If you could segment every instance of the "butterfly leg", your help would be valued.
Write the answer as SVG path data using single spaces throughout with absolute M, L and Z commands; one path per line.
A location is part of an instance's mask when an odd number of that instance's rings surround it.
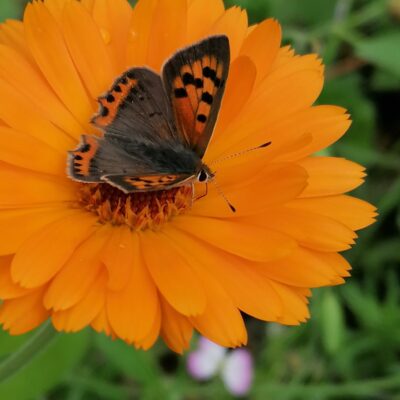
M 201 195 L 197 197 L 193 196 L 193 200 L 194 199 L 193 201 L 196 201 L 199 200 L 204 197 L 207 196 L 208 192 L 208 182 L 205 182 L 206 192 Z

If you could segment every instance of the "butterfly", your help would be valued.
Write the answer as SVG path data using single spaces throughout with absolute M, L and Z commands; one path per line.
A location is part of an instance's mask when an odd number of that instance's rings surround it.
M 212 136 L 220 108 L 229 71 L 230 59 L 229 39 L 223 35 L 215 35 L 207 38 L 186 48 L 181 49 L 165 62 L 160 75 L 146 67 L 132 68 L 121 75 L 114 83 L 109 91 L 98 99 L 100 109 L 91 121 L 105 133 L 102 137 L 91 135 L 82 135 L 80 145 L 68 154 L 68 174 L 75 181 L 90 183 L 105 182 L 127 193 L 144 192 L 166 190 L 197 182 L 208 182 L 214 178 L 214 173 L 202 160 Z

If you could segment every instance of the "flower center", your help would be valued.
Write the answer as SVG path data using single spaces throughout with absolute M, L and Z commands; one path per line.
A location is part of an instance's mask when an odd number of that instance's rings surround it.
M 89 211 L 94 213 L 98 216 L 101 223 L 110 223 L 114 225 L 128 225 L 132 230 L 156 229 L 161 225 L 167 222 L 173 217 L 183 213 L 192 206 L 193 192 L 191 186 L 184 186 L 168 190 L 161 191 L 134 193 L 126 194 L 120 190 L 106 183 L 94 184 L 80 184 L 79 199 L 80 205 Z

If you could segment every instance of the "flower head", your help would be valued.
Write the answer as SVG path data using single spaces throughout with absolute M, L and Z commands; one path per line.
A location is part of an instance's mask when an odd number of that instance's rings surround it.
M 8 21 L 0 26 L 0 187 L 0 298 L 4 299 L 0 311 L 0 323 L 14 335 L 31 330 L 50 317 L 57 330 L 72 332 L 91 326 L 147 350 L 160 335 L 171 349 L 181 353 L 188 345 L 193 329 L 222 346 L 237 347 L 248 340 L 240 310 L 262 320 L 292 325 L 308 319 L 307 301 L 311 288 L 343 283 L 351 267 L 339 253 L 354 244 L 355 231 L 372 223 L 376 212 L 371 205 L 344 194 L 363 183 L 363 168 L 347 160 L 312 155 L 339 139 L 351 124 L 345 110 L 334 106 L 313 106 L 323 86 L 323 66 L 316 55 L 297 56 L 290 47 L 281 47 L 280 25 L 272 19 L 249 27 L 246 12 L 237 7 L 225 10 L 222 0 L 141 0 L 132 9 L 127 0 L 48 0 L 29 3 L 22 22 Z M 218 190 L 210 185 L 208 194 L 196 200 L 186 186 L 166 191 L 128 195 L 107 184 L 74 183 L 66 174 L 67 151 L 76 147 L 83 134 L 102 135 L 90 122 L 97 109 L 96 99 L 108 89 L 116 77 L 132 66 L 146 65 L 159 73 L 164 61 L 180 48 L 214 34 L 224 34 L 229 38 L 231 58 L 230 72 L 216 128 L 204 158 L 206 164 L 214 165 L 218 184 L 238 212 L 233 213 L 222 200 Z M 271 141 L 271 146 L 232 159 L 227 156 Z M 195 193 L 203 193 L 200 185 Z

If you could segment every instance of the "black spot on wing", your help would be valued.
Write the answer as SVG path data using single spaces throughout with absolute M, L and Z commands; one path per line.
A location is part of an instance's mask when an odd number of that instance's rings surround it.
M 204 83 L 202 79 L 198 78 L 196 78 L 194 82 L 195 87 L 199 89 L 204 87 Z
M 108 108 L 103 106 L 101 110 L 101 112 L 100 112 L 102 117 L 105 117 L 109 115 L 109 110 Z
M 216 71 L 207 66 L 203 68 L 203 73 L 204 77 L 211 79 L 214 83 L 217 77 L 216 74 Z
M 130 70 L 132 71 L 128 71 L 127 76 L 128 78 L 132 80 L 135 79 L 135 75 L 134 71 Z
M 182 79 L 183 83 L 185 86 L 189 85 L 193 85 L 195 84 L 195 80 L 193 75 L 187 72 L 183 75 Z
M 77 150 L 80 152 L 84 153 L 88 152 L 91 148 L 91 145 L 87 143 L 85 144 Z
M 204 123 L 208 120 L 207 119 L 206 115 L 202 114 L 200 114 L 197 116 L 197 120 L 202 123 Z
M 106 101 L 109 103 L 113 103 L 115 101 L 115 97 L 111 94 L 108 94 L 106 98 Z
M 204 92 L 202 95 L 202 96 L 201 100 L 206 103 L 210 105 L 213 103 L 213 96 L 208 92 Z
M 188 95 L 186 89 L 182 88 L 177 88 L 179 89 L 175 89 L 174 93 L 176 98 L 184 98 L 188 97 Z

